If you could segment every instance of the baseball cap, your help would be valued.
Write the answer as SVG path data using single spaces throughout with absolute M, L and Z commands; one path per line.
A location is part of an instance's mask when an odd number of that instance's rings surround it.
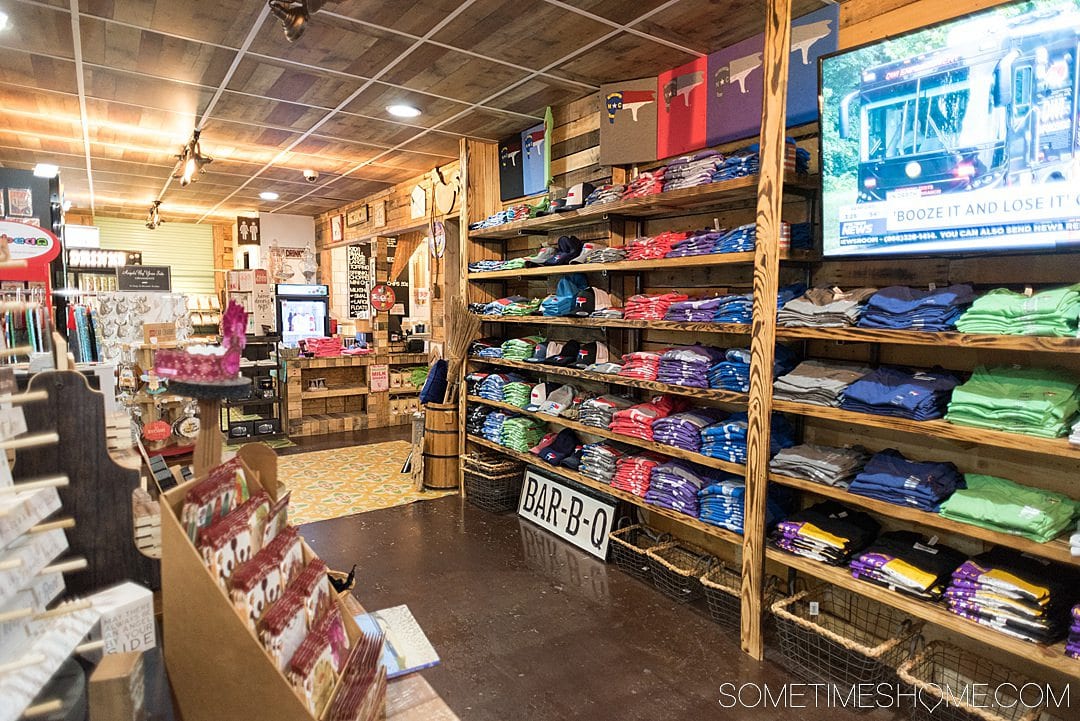
M 557 355 L 553 356 L 550 353 L 550 344 L 549 347 L 549 355 L 547 361 L 548 364 L 564 367 L 568 367 L 576 363 L 580 345 L 577 340 L 571 340 L 565 343 Z
M 544 450 L 551 446 L 558 434 L 553 432 L 550 432 L 545 435 L 537 445 L 530 449 L 531 453 L 539 455 Z
M 562 429 L 557 435 L 550 445 L 538 452 L 539 457 L 545 461 L 553 465 L 557 465 L 563 461 L 566 457 L 572 455 L 575 451 L 578 445 L 578 439 L 575 433 L 569 429 Z
M 571 264 L 580 263 L 586 263 L 586 257 L 595 251 L 607 246 L 590 242 L 582 243 L 582 249 L 579 255 L 571 260 L 570 261 Z
M 543 265 L 548 266 L 562 265 L 568 263 L 570 259 L 574 258 L 580 254 L 582 246 L 582 242 L 575 236 L 572 235 L 568 236 L 561 236 L 557 242 L 557 251 L 554 255 L 543 262 Z
M 610 358 L 610 353 L 606 343 L 598 341 L 587 343 L 580 347 L 576 363 L 574 364 L 576 368 L 583 369 L 595 364 L 607 363 Z
M 600 288 L 590 287 L 584 289 L 577 294 L 574 308 L 573 315 L 580 317 L 589 317 L 593 312 L 610 307 L 610 293 Z
M 547 261 L 554 257 L 558 251 L 556 247 L 552 246 L 543 246 L 534 254 L 525 258 L 525 265 L 528 267 L 538 267 L 547 264 Z
M 576 392 L 575 387 L 568 385 L 562 385 L 552 392 L 548 394 L 546 399 L 537 412 L 557 416 L 573 403 Z
M 534 348 L 534 352 L 531 357 L 524 359 L 525 362 L 534 363 L 538 363 L 543 361 L 547 358 L 548 342 L 537 343 Z
M 542 382 L 533 386 L 530 396 L 530 402 L 526 409 L 531 412 L 539 411 L 542 406 L 546 401 L 549 394 L 556 390 L 558 384 L 551 382 Z

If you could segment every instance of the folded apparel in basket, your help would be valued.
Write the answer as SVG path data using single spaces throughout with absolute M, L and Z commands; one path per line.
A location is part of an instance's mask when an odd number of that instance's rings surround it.
M 910 595 L 926 600 L 940 600 L 951 579 L 952 572 L 968 559 L 966 554 L 910 531 L 886 532 L 856 556 L 850 564 L 853 577 L 871 582 Z
M 967 382 L 955 389 L 945 417 L 951 423 L 1049 438 L 1056 438 L 1068 434 L 1071 422 L 1077 413 L 1079 388 L 1076 379 L 1064 373 L 1036 368 L 1008 367 L 987 368 L 978 367 Z
M 727 419 L 702 429 L 702 446 L 700 452 L 704 455 L 725 460 L 733 463 L 746 464 L 747 454 L 748 415 L 744 412 L 731 414 Z M 770 439 L 770 455 L 774 455 L 782 449 L 794 445 L 794 431 L 787 419 L 777 413 L 772 416 Z
M 1043 544 L 1056 538 L 1073 525 L 1073 520 L 1080 512 L 1080 504 L 1064 495 L 1041 489 L 1024 486 L 1005 479 L 979 474 L 965 474 L 966 488 L 957 491 L 940 506 L 940 514 L 949 519 L 1005 533 L 1021 536 Z
M 839 407 L 843 390 L 867 374 L 872 370 L 867 366 L 850 363 L 809 360 L 801 363 L 790 373 L 779 378 L 774 383 L 774 398 L 808 404 L 833 407 Z
M 699 513 L 698 492 L 704 487 L 714 482 L 725 474 L 690 462 L 679 460 L 671 460 L 652 468 L 649 488 L 644 498 L 649 504 L 679 512 L 697 518 Z
M 865 287 L 844 291 L 838 288 L 812 288 L 800 297 L 790 301 L 781 308 L 778 314 L 778 324 L 787 327 L 847 327 L 854 326 L 860 318 L 867 299 L 878 291 L 874 288 Z
M 973 301 L 974 293 L 971 285 L 955 285 L 926 291 L 900 286 L 886 287 L 869 298 L 858 322 L 859 327 L 893 329 L 907 329 L 927 331 L 944 331 L 951 330 L 965 307 Z
M 951 583 L 946 593 L 950 609 L 959 615 L 1013 636 L 1041 643 L 1051 643 L 1063 638 L 1069 626 L 1071 604 L 1075 602 L 1075 589 L 1080 586 L 1080 570 L 1004 547 L 996 547 L 965 562 L 953 572 Z
M 614 413 L 609 429 L 619 434 L 653 441 L 652 425 L 655 421 L 685 409 L 688 403 L 687 399 L 664 395 L 655 397 L 648 401 Z
M 643 498 L 649 489 L 652 469 L 667 460 L 661 456 L 652 453 L 640 454 L 642 455 L 628 456 L 619 459 L 616 464 L 616 472 L 611 484 L 615 488 Z
M 742 534 L 744 530 L 745 512 L 745 483 L 740 477 L 726 475 L 722 480 L 715 482 L 704 488 L 698 493 L 699 507 L 699 520 Z M 792 494 L 786 489 L 776 486 L 769 486 L 766 502 L 766 529 L 770 529 L 778 522 L 786 516 L 793 500 Z
M 966 333 L 1074 337 L 1078 335 L 1078 323 L 1080 319 L 1080 283 L 1070 286 L 1046 290 L 1030 296 L 1005 289 L 995 289 L 977 299 L 956 323 L 956 330 Z
M 770 462 L 770 470 L 776 474 L 842 488 L 846 488 L 870 458 L 870 453 L 861 447 L 841 448 L 810 444 L 802 444 L 780 450 Z
M 751 351 L 748 347 L 744 349 L 730 349 L 725 352 L 723 360 L 710 367 L 708 373 L 709 387 L 744 393 L 749 391 Z M 775 348 L 774 377 L 781 376 L 793 370 L 798 362 L 798 355 L 786 346 L 778 344 Z
M 854 412 L 890 416 L 922 421 L 940 418 L 944 415 L 951 394 L 960 381 L 956 376 L 944 370 L 913 370 L 890 367 L 880 367 L 844 389 L 840 408 Z
M 656 420 L 651 424 L 652 438 L 655 442 L 695 452 L 699 452 L 702 444 L 701 432 L 704 428 L 721 420 L 726 414 L 718 409 L 708 408 L 700 408 L 673 414 Z
M 834 501 L 826 501 L 794 513 L 778 524 L 772 538 L 773 545 L 792 554 L 835 565 L 843 565 L 847 563 L 851 555 L 864 549 L 877 537 L 880 525 L 868 514 L 852 510 Z
M 954 464 L 947 462 L 918 462 L 907 459 L 899 451 L 888 449 L 874 455 L 850 485 L 848 492 L 898 505 L 913 507 L 930 512 L 937 512 L 942 501 L 950 496 L 959 488 L 965 488 L 965 481 Z
M 697 345 L 692 346 L 672 348 L 661 355 L 656 379 L 660 382 L 688 387 L 709 388 L 708 372 L 710 367 L 724 357 L 724 350 Z

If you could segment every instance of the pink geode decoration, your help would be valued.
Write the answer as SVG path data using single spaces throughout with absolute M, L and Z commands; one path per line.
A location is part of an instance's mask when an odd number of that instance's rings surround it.
M 221 344 L 217 346 L 202 345 L 189 347 L 183 350 L 158 350 L 155 355 L 155 372 L 161 377 L 181 382 L 210 383 L 234 380 L 239 372 L 241 356 L 246 343 L 247 314 L 243 307 L 234 301 L 230 301 L 220 321 Z

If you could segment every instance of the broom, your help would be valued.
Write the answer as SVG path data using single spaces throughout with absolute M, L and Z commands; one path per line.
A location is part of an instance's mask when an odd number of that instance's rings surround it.
M 458 388 L 462 370 L 469 347 L 479 333 L 481 326 L 481 318 L 469 312 L 464 299 L 458 295 L 451 300 L 447 316 L 448 329 L 447 356 L 448 363 L 447 378 L 447 388 L 444 398 L 444 403 L 451 403 L 457 398 Z

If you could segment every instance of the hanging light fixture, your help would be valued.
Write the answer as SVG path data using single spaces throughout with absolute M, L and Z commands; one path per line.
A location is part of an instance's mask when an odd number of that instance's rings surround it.
M 157 199 L 150 208 L 147 216 L 146 227 L 151 230 L 154 230 L 166 221 L 161 218 L 159 209 L 162 201 Z
M 287 38 L 290 42 L 294 42 L 300 38 L 306 29 L 310 16 L 322 8 L 325 0 L 269 0 L 269 7 L 271 11 L 281 22 Z
M 213 158 L 201 154 L 200 132 L 197 128 L 193 134 L 191 141 L 183 147 L 181 153 L 176 156 L 178 161 L 173 177 L 180 180 L 181 187 L 185 187 L 198 179 L 198 175 L 205 171 L 205 166 L 213 162 Z

